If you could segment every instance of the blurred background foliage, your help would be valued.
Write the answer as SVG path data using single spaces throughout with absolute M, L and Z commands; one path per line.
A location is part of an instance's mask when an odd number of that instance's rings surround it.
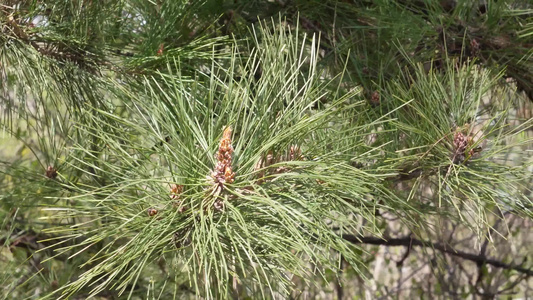
M 304 299 L 459 298 L 491 299 L 505 296 L 528 299 L 533 294 L 531 260 L 532 194 L 533 8 L 529 1 L 474 1 L 208 0 L 200 1 L 138 0 L 4 0 L 0 5 L 0 103 L 2 131 L 0 153 L 0 286 L 3 299 L 69 299 L 294 298 Z M 232 126 L 230 170 L 235 173 L 234 182 L 213 182 L 226 126 Z

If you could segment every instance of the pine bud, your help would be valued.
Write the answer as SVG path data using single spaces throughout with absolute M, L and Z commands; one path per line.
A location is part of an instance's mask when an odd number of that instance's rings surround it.
M 180 196 L 183 191 L 183 185 L 172 184 L 170 190 L 170 198 L 174 200 L 180 199 L 179 198 Z
M 376 106 L 380 104 L 380 93 L 378 91 L 374 91 L 371 96 L 371 104 Z
M 159 46 L 157 53 L 157 56 L 159 56 L 163 55 L 164 49 L 164 43 L 161 43 Z
M 58 174 L 57 175 L 57 170 L 52 166 L 48 166 L 46 170 L 45 176 L 51 179 L 55 179 L 56 178 Z
M 154 208 L 149 208 L 147 211 L 148 215 L 151 217 L 155 216 L 158 212 L 158 210 Z

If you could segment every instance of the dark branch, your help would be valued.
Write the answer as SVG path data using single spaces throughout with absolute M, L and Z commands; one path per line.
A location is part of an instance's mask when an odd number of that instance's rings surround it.
M 478 264 L 487 264 L 498 268 L 515 270 L 528 276 L 533 276 L 533 269 L 528 269 L 517 265 L 504 263 L 504 262 L 488 258 L 484 255 L 480 255 L 469 253 L 459 250 L 457 250 L 450 246 L 444 244 L 410 238 L 411 237 L 391 238 L 386 240 L 375 237 L 366 237 L 351 235 L 342 235 L 343 239 L 355 244 L 366 244 L 386 246 L 395 246 L 412 247 L 417 246 L 422 247 L 426 247 L 434 249 L 450 255 L 459 257 L 463 259 L 472 261 Z

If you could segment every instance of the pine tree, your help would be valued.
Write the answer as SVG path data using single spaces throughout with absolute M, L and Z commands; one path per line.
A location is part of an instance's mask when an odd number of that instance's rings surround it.
M 8 0 L 0 5 L 1 136 L 0 165 L 2 293 L 5 299 L 115 299 L 334 298 L 495 297 L 513 293 L 521 297 L 530 296 L 531 262 L 532 178 L 533 8 L 522 1 L 300 1 L 172 1 Z

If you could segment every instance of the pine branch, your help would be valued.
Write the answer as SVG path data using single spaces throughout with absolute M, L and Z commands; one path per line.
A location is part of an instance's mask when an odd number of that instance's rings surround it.
M 9 15 L 7 18 L 7 24 L 10 28 L 13 33 L 14 37 L 28 44 L 34 48 L 38 52 L 43 55 L 56 59 L 60 61 L 71 61 L 76 63 L 80 65 L 86 65 L 86 61 L 85 56 L 89 54 L 87 53 L 84 55 L 80 53 L 73 52 L 59 51 L 55 51 L 50 49 L 49 45 L 44 42 L 45 41 L 41 42 L 41 45 L 34 39 L 21 27 L 17 21 L 13 16 Z
M 453 247 L 440 243 L 415 239 L 408 236 L 407 237 L 383 239 L 376 237 L 372 237 L 358 236 L 345 234 L 342 235 L 343 239 L 355 244 L 365 244 L 385 246 L 390 247 L 401 246 L 410 248 L 416 246 L 430 248 L 437 250 L 450 255 L 459 257 L 466 260 L 472 261 L 480 265 L 484 264 L 488 264 L 498 268 L 514 270 L 527 275 L 528 276 L 533 276 L 533 269 L 526 268 L 513 264 L 508 264 L 498 260 L 488 258 L 482 254 L 477 255 L 452 248 Z

